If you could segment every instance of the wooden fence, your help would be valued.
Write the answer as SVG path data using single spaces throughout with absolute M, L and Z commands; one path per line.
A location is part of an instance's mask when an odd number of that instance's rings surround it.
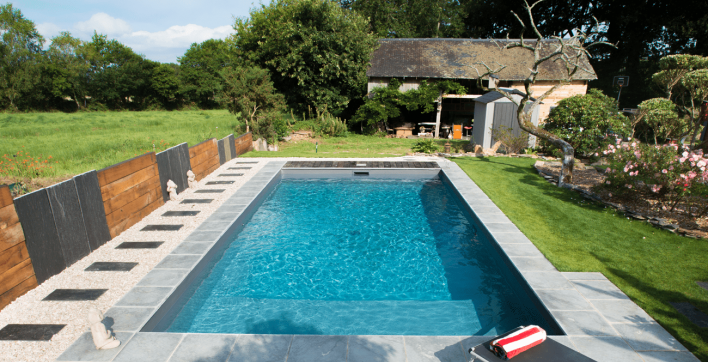
M 0 186 L 0 309 L 4 308 L 8 304 L 19 296 L 32 289 L 38 285 L 30 257 L 26 245 L 24 235 L 8 186 Z

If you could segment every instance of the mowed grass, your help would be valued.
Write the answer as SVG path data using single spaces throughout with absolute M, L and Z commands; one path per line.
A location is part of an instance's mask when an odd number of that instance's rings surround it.
M 191 146 L 211 137 L 222 138 L 233 132 L 238 119 L 225 110 L 213 111 L 180 111 L 110 112 L 48 113 L 0 114 L 0 155 L 13 155 L 20 151 L 24 151 L 35 157 L 40 155 L 44 157 L 52 156 L 53 167 L 44 177 L 74 175 L 94 169 L 98 170 L 153 150 L 160 151 L 186 141 Z
M 674 309 L 668 302 L 689 302 L 708 315 L 708 292 L 697 285 L 695 281 L 708 281 L 708 241 L 687 238 L 655 228 L 644 222 L 633 221 L 609 208 L 585 200 L 578 193 L 556 187 L 543 180 L 532 167 L 534 160 L 505 158 L 459 158 L 454 160 L 560 271 L 589 272 L 601 272 L 666 329 L 702 361 L 708 361 L 708 328 L 699 328 Z

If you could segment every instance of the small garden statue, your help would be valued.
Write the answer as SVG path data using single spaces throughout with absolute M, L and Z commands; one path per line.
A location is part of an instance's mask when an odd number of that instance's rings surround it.
M 176 189 L 177 191 L 177 186 L 172 180 L 168 180 L 167 185 L 167 192 L 168 192 L 170 196 L 170 200 L 176 201 L 180 199 L 179 198 Z
M 190 170 L 187 171 L 188 182 L 189 188 L 197 188 L 198 185 L 195 178 L 196 178 L 195 174 Z
M 111 349 L 120 346 L 120 341 L 115 338 L 106 328 L 102 322 L 104 318 L 100 311 L 95 308 L 90 308 L 88 315 L 88 319 L 93 339 L 96 349 L 100 350 Z

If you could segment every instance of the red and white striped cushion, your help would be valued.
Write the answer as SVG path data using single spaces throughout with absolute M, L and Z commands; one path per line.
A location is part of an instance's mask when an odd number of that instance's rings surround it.
M 509 359 L 545 341 L 546 337 L 546 331 L 536 325 L 532 325 L 523 328 L 505 337 L 492 341 L 491 346 L 490 346 L 497 356 Z

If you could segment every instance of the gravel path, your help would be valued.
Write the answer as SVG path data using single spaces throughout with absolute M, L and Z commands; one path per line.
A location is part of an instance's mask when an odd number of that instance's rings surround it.
M 228 162 L 199 182 L 198 189 L 225 189 L 224 193 L 194 193 L 195 190 L 186 190 L 179 196 L 191 199 L 214 199 L 210 204 L 180 204 L 176 201 L 169 201 L 134 226 L 66 269 L 14 301 L 0 312 L 0 329 L 8 324 L 65 324 L 67 325 L 48 342 L 14 341 L 0 341 L 0 361 L 27 362 L 53 361 L 83 333 L 88 330 L 87 315 L 89 308 L 93 307 L 105 312 L 137 283 L 241 186 L 270 161 L 299 160 L 303 158 L 237 158 Z M 95 301 L 50 302 L 41 300 L 57 288 L 70 289 L 109 289 Z M 98 261 L 131 262 L 140 263 L 128 272 L 87 272 L 83 269 Z M 165 241 L 158 249 L 114 249 L 117 245 L 127 241 Z M 184 224 L 180 231 L 157 231 L 143 232 L 139 231 L 147 224 Z M 161 217 L 164 212 L 178 210 L 200 210 L 199 215 L 184 217 Z M 386 161 L 434 160 L 441 163 L 450 162 L 442 158 L 420 157 L 385 158 Z M 233 185 L 205 185 L 210 181 L 220 181 L 235 180 Z M 238 177 L 218 177 L 223 173 L 244 173 Z M 252 166 L 250 170 L 227 170 L 236 166 Z M 244 161 L 260 161 L 256 164 L 236 165 Z M 323 161 L 351 160 L 353 159 L 317 159 Z M 381 161 L 385 159 L 362 159 L 355 160 L 370 161 Z

